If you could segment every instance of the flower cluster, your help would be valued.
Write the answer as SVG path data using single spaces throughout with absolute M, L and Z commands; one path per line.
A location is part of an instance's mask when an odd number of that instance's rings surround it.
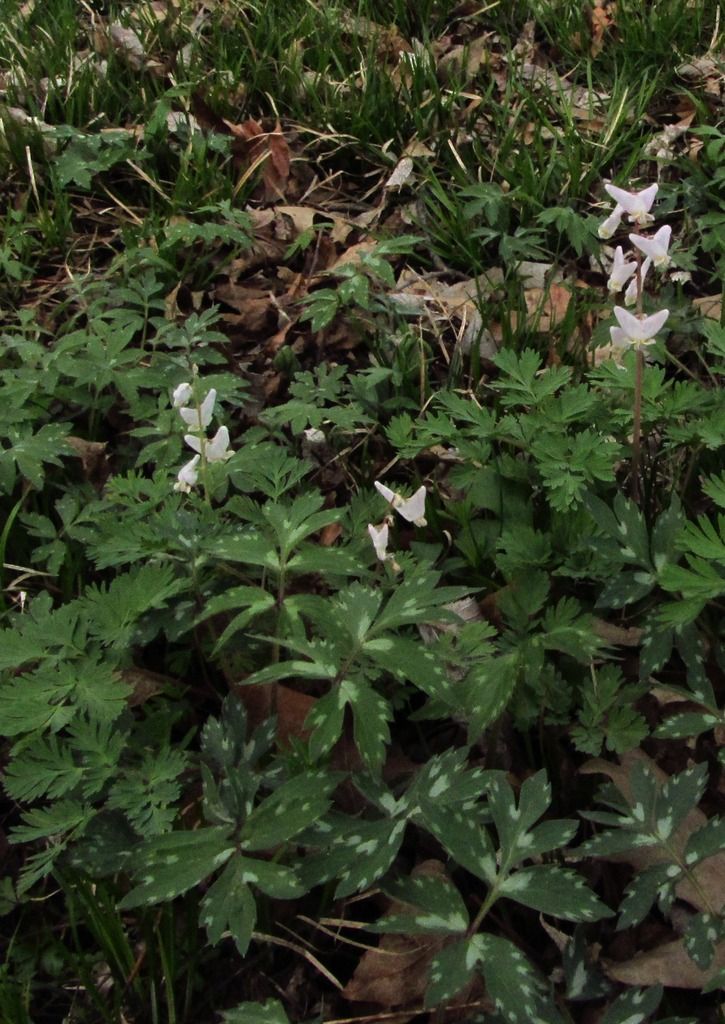
M 668 252 L 672 227 L 664 225 L 651 237 L 633 233 L 628 236 L 637 251 L 633 260 L 625 258 L 622 246 L 616 247 L 608 284 L 609 292 L 616 294 L 626 287 L 624 301 L 626 306 L 637 304 L 637 316 L 620 306 L 613 307 L 618 326 L 610 328 L 611 342 L 618 347 L 650 345 L 670 315 L 666 309 L 645 317 L 642 311 L 642 294 L 644 281 L 650 268 L 663 269 L 669 265 Z M 630 192 L 610 184 L 605 185 L 606 191 L 616 203 L 613 211 L 599 227 L 599 237 L 609 239 L 618 228 L 625 213 L 632 223 L 640 227 L 650 225 L 655 220 L 650 211 L 658 190 L 656 183 L 639 192 Z
M 374 486 L 381 495 L 398 513 L 401 517 L 417 526 L 421 527 L 426 525 L 425 512 L 425 505 L 426 491 L 425 486 L 421 486 L 408 500 L 379 481 L 375 481 Z M 383 562 L 392 558 L 387 552 L 387 548 L 391 518 L 387 516 L 379 527 L 369 523 L 368 531 L 378 559 Z M 393 568 L 397 568 L 393 560 Z
M 225 426 L 220 427 L 211 439 L 206 438 L 206 430 L 211 422 L 217 394 L 215 389 L 211 388 L 200 404 L 189 406 L 189 402 L 193 400 L 194 394 L 191 384 L 185 382 L 178 385 L 173 392 L 173 406 L 178 409 L 182 420 L 191 432 L 184 435 L 185 442 L 196 454 L 179 471 L 174 490 L 187 494 L 198 481 L 199 465 L 202 460 L 206 464 L 225 461 L 231 457 L 233 453 L 229 448 L 229 432 Z

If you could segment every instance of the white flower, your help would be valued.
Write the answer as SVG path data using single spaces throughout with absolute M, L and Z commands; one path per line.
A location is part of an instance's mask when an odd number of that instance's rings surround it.
M 630 306 L 635 304 L 637 300 L 637 281 L 635 275 L 630 282 L 625 292 L 624 299 L 625 305 Z M 648 272 L 652 264 L 652 260 L 648 257 L 642 263 L 640 274 L 640 281 L 643 286 Z
M 229 433 L 227 427 L 221 426 L 217 431 L 214 437 L 207 443 L 206 456 L 208 462 L 227 461 L 234 453 L 229 447 Z
M 187 382 L 179 384 L 173 391 L 173 407 L 176 408 L 187 405 L 193 394 L 192 386 Z
M 212 387 L 204 399 L 199 410 L 192 408 L 180 408 L 179 411 L 182 418 L 188 427 L 198 431 L 208 426 L 211 421 L 217 393 Z
M 612 345 L 618 348 L 626 348 L 631 344 L 624 331 L 619 327 L 612 326 L 610 329 L 610 337 Z
M 649 213 L 658 190 L 658 185 L 655 183 L 642 191 L 635 193 L 624 190 L 610 184 L 605 184 L 605 190 L 628 215 L 631 220 L 640 226 L 650 223 L 655 219 Z
M 621 246 L 616 246 L 614 258 L 608 283 L 608 290 L 613 293 L 619 292 L 625 285 L 629 279 L 635 273 L 637 265 L 635 262 L 628 262 L 625 260 L 623 250 Z
M 621 206 L 616 205 L 613 211 L 598 228 L 598 234 L 601 239 L 609 239 L 618 229 L 620 225 L 621 219 L 625 211 Z
M 654 337 L 663 326 L 669 315 L 669 309 L 662 310 L 650 316 L 640 319 L 621 307 L 615 306 L 614 313 L 622 332 L 621 336 L 617 331 L 616 337 L 612 332 L 618 330 L 615 328 L 609 329 L 613 344 L 622 346 L 626 341 L 635 346 L 650 344 L 654 342 Z
M 177 481 L 174 485 L 174 490 L 183 493 L 189 493 L 192 487 L 196 485 L 198 478 L 197 467 L 201 456 L 197 454 L 186 464 L 181 469 L 178 474 Z
M 630 234 L 629 239 L 637 248 L 653 261 L 655 267 L 667 267 L 670 261 L 668 250 L 671 234 L 671 227 L 664 224 L 651 239 L 635 234 Z
M 228 448 L 229 442 L 229 433 L 227 427 L 221 426 L 211 440 L 191 434 L 184 435 L 184 439 L 191 449 L 200 454 L 203 450 L 207 462 L 212 463 L 229 459 L 234 453 Z
M 387 557 L 387 547 L 389 532 L 388 522 L 385 522 L 379 527 L 369 523 L 367 529 L 378 559 L 382 562 L 386 561 Z
M 426 492 L 425 486 L 421 486 L 411 498 L 407 499 L 378 481 L 374 481 L 374 486 L 379 492 L 403 518 L 417 526 L 426 526 L 426 521 L 424 517 Z

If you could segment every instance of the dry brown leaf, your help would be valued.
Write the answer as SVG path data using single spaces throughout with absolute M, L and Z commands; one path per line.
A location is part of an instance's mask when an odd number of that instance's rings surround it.
M 300 234 L 319 224 L 324 223 L 332 227 L 325 227 L 325 233 L 337 244 L 344 244 L 356 226 L 353 222 L 339 215 L 314 206 L 277 204 L 274 208 L 275 221 L 279 224 L 280 218 L 289 219 L 292 230 L 290 237 L 290 242 Z M 282 237 L 278 230 L 277 237 Z
M 87 480 L 97 487 L 102 487 L 109 475 L 109 468 L 106 453 L 107 443 L 90 441 L 76 436 L 67 436 L 65 440 L 81 459 L 83 474 Z
M 330 272 L 334 272 L 337 268 L 347 264 L 359 264 L 362 256 L 368 254 L 374 250 L 378 244 L 375 239 L 370 238 L 366 238 L 349 247 L 334 260 L 327 269 Z
M 604 0 L 594 0 L 594 5 L 590 13 L 591 34 L 590 53 L 592 57 L 595 57 L 603 50 L 605 35 L 614 22 L 615 4 Z
M 246 158 L 250 167 L 260 163 L 262 167 L 262 178 L 267 202 L 283 197 L 290 170 L 290 154 L 288 145 L 278 120 L 273 131 L 265 132 L 261 124 L 252 117 L 240 124 L 235 124 L 224 119 L 224 123 L 234 137 L 244 144 Z
M 685 879 L 676 885 L 676 895 L 700 911 L 720 911 L 725 905 L 725 851 L 700 862 L 693 870 L 696 886 Z M 635 750 L 623 755 L 620 765 L 597 758 L 586 762 L 579 770 L 584 774 L 604 774 L 610 778 L 627 799 L 631 799 L 629 780 L 632 768 L 638 762 L 645 764 L 662 784 L 669 778 L 642 750 Z M 642 871 L 654 865 L 671 861 L 671 857 L 661 846 L 638 848 L 621 854 L 603 856 L 604 860 L 628 863 L 638 871 Z M 670 839 L 670 845 L 681 856 L 690 836 L 707 822 L 707 816 L 697 808 L 693 808 Z
M 487 66 L 491 58 L 488 46 L 490 33 L 471 40 L 465 44 L 459 44 L 454 46 L 441 55 L 437 64 L 439 74 L 445 81 L 453 75 L 458 79 L 462 69 L 464 74 L 464 84 L 469 83 L 478 73 L 482 66 Z
M 141 70 L 146 66 L 147 56 L 143 44 L 137 33 L 133 30 L 117 23 L 108 26 L 107 33 L 112 48 L 133 70 Z
M 406 267 L 398 279 L 395 291 L 389 293 L 389 297 L 404 316 L 424 316 L 433 324 L 444 322 L 452 327 L 455 333 L 457 346 L 461 352 L 467 353 L 477 338 L 481 359 L 492 359 L 498 351 L 498 346 L 491 333 L 484 327 L 480 307 L 482 301 L 492 296 L 503 280 L 503 272 L 498 268 L 493 268 L 475 278 L 470 278 L 448 285 L 433 277 L 422 278 Z
M 397 65 L 401 53 L 413 53 L 413 47 L 394 25 L 383 25 L 368 18 L 341 12 L 338 16 L 339 25 L 347 32 L 375 42 L 377 55 L 380 61 L 389 60 Z
M 638 627 L 623 627 L 615 625 L 597 617 L 592 617 L 592 626 L 596 635 L 610 644 L 618 646 L 635 647 L 640 646 L 644 630 Z
M 331 547 L 339 538 L 342 534 L 342 527 L 340 523 L 336 522 L 328 525 L 321 530 L 319 544 L 324 547 Z
M 722 293 L 719 294 L 697 298 L 693 300 L 693 305 L 700 315 L 710 319 L 721 320 L 722 306 Z
M 398 162 L 383 186 L 384 189 L 400 188 L 406 184 L 412 175 L 414 166 L 412 158 L 408 157 L 403 157 Z
M 719 98 L 722 92 L 725 81 L 725 53 L 721 51 L 717 52 L 711 51 L 677 67 L 678 74 L 701 87 L 706 94 Z
M 119 670 L 119 674 L 124 683 L 132 687 L 132 691 L 128 699 L 129 706 L 134 707 L 144 704 L 151 698 L 162 692 L 165 685 L 172 684 L 173 680 L 166 676 L 144 669 L 133 666 L 129 668 Z
M 716 947 L 713 963 L 708 970 L 702 971 L 688 955 L 682 940 L 675 940 L 638 954 L 621 963 L 601 960 L 605 972 L 610 978 L 625 984 L 643 986 L 660 984 L 664 986 L 698 990 L 725 965 L 725 942 Z
M 422 314 L 429 310 L 441 313 L 448 317 L 461 316 L 469 306 L 476 308 L 481 301 L 491 297 L 503 282 L 503 271 L 499 268 L 493 268 L 474 278 L 470 278 L 450 284 L 445 283 L 434 277 L 423 278 L 409 268 L 404 268 L 396 283 L 396 288 L 389 296 L 402 311 L 414 314 Z
M 524 298 L 527 310 L 526 321 L 526 327 L 531 330 L 547 333 L 561 323 L 565 316 L 571 300 L 571 292 L 569 287 L 562 284 L 552 283 L 546 288 L 533 288 L 524 290 Z M 518 324 L 518 314 L 514 311 L 510 313 L 511 328 L 516 331 Z
M 382 934 L 377 948 L 366 950 L 342 994 L 352 1002 L 371 1002 L 389 1010 L 398 1007 L 416 1006 L 422 1002 L 429 980 L 430 965 L 433 957 L 448 941 L 442 936 L 411 936 L 391 934 Z M 418 865 L 412 872 L 413 877 L 424 875 L 435 877 L 446 877 L 445 867 L 440 861 L 430 860 Z M 392 900 L 389 914 L 400 913 L 406 909 L 404 904 Z
M 280 326 L 280 315 L 279 302 L 268 289 L 257 288 L 251 285 L 228 282 L 218 285 L 213 291 L 213 298 L 236 310 L 236 314 L 224 314 L 223 319 L 232 326 L 244 326 L 250 333 L 277 331 Z

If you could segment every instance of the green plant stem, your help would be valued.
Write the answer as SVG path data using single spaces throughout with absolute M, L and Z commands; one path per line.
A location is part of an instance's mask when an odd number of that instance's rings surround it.
M 483 921 L 498 898 L 500 885 L 503 880 L 502 876 L 498 876 L 488 893 L 484 901 L 467 931 L 467 937 L 470 938 L 477 934 Z
M 636 352 L 635 381 L 633 417 L 632 460 L 631 465 L 632 487 L 632 497 L 635 503 L 639 504 L 640 498 L 639 478 L 641 455 L 641 419 L 644 364 L 644 354 L 640 345 Z
M 194 401 L 199 421 L 199 425 L 198 430 L 194 432 L 199 437 L 200 443 L 200 462 L 199 464 L 203 490 L 206 503 L 210 508 L 212 507 L 211 492 L 209 481 L 208 462 L 206 456 L 206 437 L 204 428 L 201 419 L 202 414 L 201 405 L 198 394 L 198 389 L 194 385 Z
M 644 367 L 644 354 L 640 344 L 636 348 L 635 383 L 633 413 L 633 427 L 631 473 L 631 487 L 632 499 L 638 505 L 640 500 L 639 478 L 641 457 L 641 420 Z M 641 267 L 641 254 L 637 250 L 635 276 L 637 288 L 637 300 L 636 309 L 638 318 L 643 315 L 643 293 Z
M 685 878 L 692 886 L 697 893 L 701 900 L 706 912 L 717 918 L 721 916 L 720 912 L 714 907 L 707 893 L 702 886 L 696 876 L 694 870 L 687 865 L 684 859 L 675 849 L 671 843 L 663 843 L 663 847 L 676 865 L 680 868 Z

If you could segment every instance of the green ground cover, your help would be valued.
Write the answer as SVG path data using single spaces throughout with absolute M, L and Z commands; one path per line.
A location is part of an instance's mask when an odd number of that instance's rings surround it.
M 0 542 L 1 1024 L 280 1024 L 422 1020 L 512 1024 L 709 1024 L 720 1020 L 725 971 L 725 824 L 723 805 L 725 529 L 725 313 L 725 61 L 719 5 L 713 0 L 570 0 L 140 1 L 0 0 Z

